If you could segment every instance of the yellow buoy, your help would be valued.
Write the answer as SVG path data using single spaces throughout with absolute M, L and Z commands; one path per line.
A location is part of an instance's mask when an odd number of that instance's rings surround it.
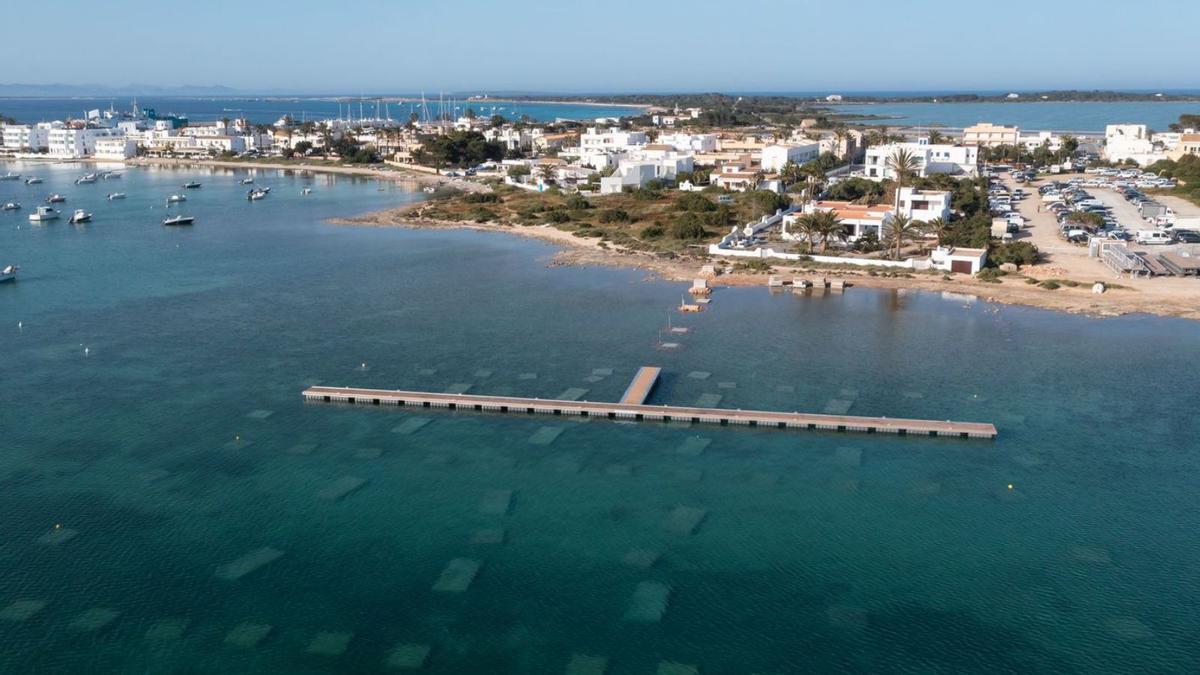
M 1014 489 L 1014 485 L 1010 483 L 1008 486 L 1007 486 L 1009 490 L 1013 490 Z

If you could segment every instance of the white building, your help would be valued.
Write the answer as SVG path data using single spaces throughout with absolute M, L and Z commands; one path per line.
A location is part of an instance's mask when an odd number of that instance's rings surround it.
M 97 139 L 101 138 L 122 135 L 116 130 L 101 128 L 71 128 L 66 126 L 50 129 L 48 136 L 48 152 L 50 156 L 59 158 L 70 159 L 87 157 L 94 154 Z
M 951 213 L 951 203 L 952 193 L 947 191 L 934 191 L 920 190 L 909 187 L 900 189 L 899 200 L 900 213 L 913 220 L 928 222 L 938 218 L 949 220 Z
M 1149 135 L 1146 125 L 1136 124 L 1107 125 L 1105 136 L 1105 158 L 1112 162 L 1124 162 L 1131 159 L 1143 167 L 1164 158 L 1163 154 L 1157 150 Z
M 978 147 L 946 144 L 929 144 L 927 138 L 916 142 L 896 143 L 869 147 L 866 151 L 864 173 L 866 178 L 878 181 L 895 178 L 895 171 L 887 165 L 888 159 L 894 156 L 898 150 L 905 150 L 914 157 L 917 167 L 916 174 L 923 177 L 934 174 L 946 174 L 967 177 L 976 177 L 978 173 Z
M 1020 140 L 1020 129 L 1015 126 L 1010 127 L 981 122 L 973 126 L 964 128 L 962 140 L 963 145 L 989 147 L 995 147 L 1003 145 L 1016 146 Z
M 695 153 L 716 151 L 718 143 L 716 134 L 699 134 L 676 133 L 672 134 L 663 134 L 658 137 L 655 144 L 668 145 L 680 152 L 688 152 Z
M 987 261 L 987 249 L 982 249 L 947 247 L 938 247 L 930 254 L 930 261 L 934 268 L 953 273 L 961 273 L 974 275 L 981 271 Z
M 515 128 L 511 126 L 505 126 L 499 128 L 493 127 L 483 131 L 483 135 L 488 141 L 497 142 L 504 146 L 507 151 L 522 150 L 531 148 L 533 144 L 533 135 L 527 130 Z
M 136 156 L 137 144 L 134 139 L 122 135 L 97 138 L 95 142 L 94 157 L 99 160 L 124 160 Z
M 643 146 L 649 143 L 649 138 L 644 132 L 636 131 L 627 131 L 619 129 L 611 129 L 599 130 L 595 127 L 590 127 L 582 134 L 580 140 L 580 148 L 584 151 L 627 151 L 637 147 Z
M 622 192 L 625 187 L 636 188 L 643 186 L 657 178 L 655 165 L 647 162 L 631 162 L 621 164 L 612 175 L 600 178 L 600 194 L 613 194 Z
M 771 145 L 762 149 L 760 153 L 760 163 L 763 170 L 772 173 L 780 171 L 787 163 L 792 162 L 800 165 L 818 158 L 820 154 L 820 142 L 811 143 L 797 144 L 792 143 Z
M 1020 142 L 1026 149 L 1031 151 L 1044 145 L 1052 152 L 1058 152 L 1062 146 L 1062 137 L 1051 132 L 1044 131 L 1028 134 L 1024 134 L 1020 136 Z
M 48 136 L 51 126 L 47 123 L 33 125 L 26 124 L 8 125 L 3 125 L 2 134 L 3 147 L 8 150 L 16 151 L 37 152 L 48 148 Z
M 833 212 L 846 230 L 851 241 L 856 241 L 869 233 L 882 241 L 894 217 L 892 210 L 886 205 L 860 205 L 842 201 L 819 201 L 805 205 L 803 213 Z M 784 238 L 796 238 L 798 233 L 786 231 L 788 227 L 794 227 L 801 213 L 792 213 L 783 217 L 783 228 Z

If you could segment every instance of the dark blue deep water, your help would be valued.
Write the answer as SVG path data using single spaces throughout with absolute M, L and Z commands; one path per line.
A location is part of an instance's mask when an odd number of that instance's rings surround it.
M 0 262 L 20 262 L 23 277 L 0 290 L 0 671 L 17 673 L 358 673 L 411 664 L 428 673 L 594 673 L 686 672 L 717 673 L 888 672 L 1195 672 L 1200 670 L 1200 554 L 1197 323 L 1143 317 L 1100 320 L 923 294 L 851 289 L 843 295 L 772 295 L 765 289 L 719 290 L 708 313 L 673 319 L 692 328 L 676 353 L 655 348 L 682 285 L 649 280 L 641 271 L 549 267 L 554 248 L 503 234 L 350 228 L 325 220 L 415 200 L 416 194 L 372 181 L 259 171 L 256 184 L 274 187 L 266 201 L 246 202 L 240 172 L 130 169 L 120 181 L 75 187 L 81 167 L 8 165 L 0 169 L 45 176 L 42 186 L 0 182 L 0 201 L 21 200 L 27 210 L 0 215 Z M 696 427 L 305 405 L 299 392 L 311 383 L 552 396 L 577 387 L 591 400 L 615 400 L 644 363 L 665 368 L 652 402 L 813 411 L 848 405 L 850 413 L 995 422 L 1001 434 L 995 442 Z M 30 226 L 24 213 L 52 190 L 96 214 L 93 224 Z M 202 182 L 183 209 L 197 217 L 194 228 L 162 228 L 163 199 L 192 177 Z M 114 189 L 129 193 L 122 203 L 102 199 Z

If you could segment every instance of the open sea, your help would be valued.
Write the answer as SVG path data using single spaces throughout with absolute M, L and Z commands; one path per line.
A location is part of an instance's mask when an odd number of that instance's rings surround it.
M 158 115 L 177 114 L 188 116 L 190 122 L 210 122 L 224 118 L 244 117 L 254 124 L 271 124 L 286 114 L 298 121 L 337 118 L 384 117 L 385 113 L 395 120 L 407 121 L 411 113 L 422 114 L 421 103 L 391 103 L 376 110 L 375 100 L 345 102 L 329 98 L 289 97 L 137 97 L 138 108 L 154 108 Z M 442 108 L 435 95 L 427 104 L 429 117 L 438 118 L 440 109 L 460 115 L 471 107 L 481 118 L 498 114 L 515 120 L 527 115 L 536 121 L 551 122 L 560 119 L 583 121 L 640 114 L 641 109 L 621 106 L 493 100 L 473 102 L 458 101 L 453 106 L 448 98 Z M 126 113 L 132 109 L 131 97 L 88 98 L 0 97 L 0 115 L 13 117 L 23 124 L 71 118 L 82 119 L 89 110 L 114 108 Z
M 656 348 L 684 285 L 651 279 L 639 270 L 553 267 L 551 245 L 498 233 L 343 227 L 325 219 L 407 203 L 423 194 L 374 180 L 257 170 L 256 185 L 274 188 L 265 201 L 245 201 L 244 170 L 139 168 L 114 181 L 74 186 L 81 165 L 0 164 L 0 170 L 44 176 L 43 186 L 0 181 L 0 201 L 21 200 L 24 211 L 0 213 L 0 263 L 19 262 L 22 276 L 0 290 L 0 673 L 721 673 L 1183 673 L 1200 671 L 1200 527 L 1199 323 L 1141 316 L 1102 320 L 931 294 L 853 288 L 842 294 L 771 294 L 766 288 L 718 289 L 709 312 L 671 318 L 691 329 L 676 352 Z M 994 422 L 1001 435 L 991 442 L 683 426 L 303 404 L 300 392 L 313 383 L 554 397 L 570 390 L 588 400 L 616 400 L 639 365 L 665 369 L 651 402 Z M 53 190 L 95 215 L 92 224 L 31 226 L 25 214 Z M 204 183 L 179 209 L 198 218 L 192 228 L 163 228 L 164 198 L 190 178 Z
M 869 124 L 896 126 L 935 126 L 961 128 L 984 122 L 1019 127 L 1023 130 L 1049 130 L 1067 132 L 1103 133 L 1108 124 L 1144 124 L 1157 131 L 1164 131 L 1183 114 L 1200 114 L 1200 102 L 1162 101 L 1128 102 L 1047 102 L 961 103 L 907 103 L 841 104 L 830 106 L 831 110 L 845 114 L 874 115 L 883 119 L 860 120 Z

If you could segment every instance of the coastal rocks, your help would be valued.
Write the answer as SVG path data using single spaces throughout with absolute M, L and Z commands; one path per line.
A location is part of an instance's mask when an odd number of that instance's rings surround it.
M 998 267 L 1005 272 L 1014 273 L 1019 271 L 1019 265 L 1012 263 L 1003 263 Z

